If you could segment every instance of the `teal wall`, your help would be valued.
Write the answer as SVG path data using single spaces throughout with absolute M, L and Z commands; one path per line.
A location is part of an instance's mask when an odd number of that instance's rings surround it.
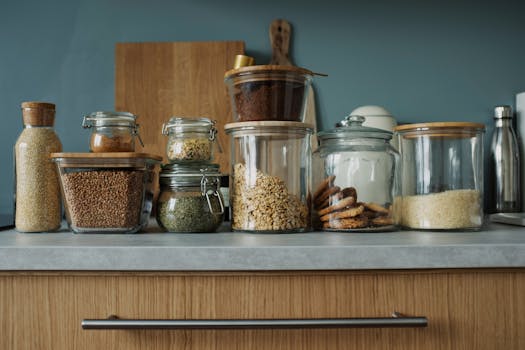
M 0 157 L 1 164 L 0 211 L 12 211 L 12 148 L 22 128 L 20 102 L 27 100 L 42 100 L 57 103 L 56 129 L 67 151 L 86 151 L 88 134 L 80 127 L 83 114 L 97 110 L 113 109 L 114 83 L 114 44 L 118 42 L 141 41 L 185 41 L 244 40 L 248 51 L 261 63 L 270 59 L 268 24 L 275 18 L 286 18 L 292 23 L 294 40 L 291 54 L 296 64 L 330 75 L 315 81 L 321 129 L 327 129 L 356 107 L 365 104 L 377 104 L 386 107 L 402 122 L 443 121 L 474 121 L 492 124 L 491 113 L 495 104 L 513 104 L 515 93 L 525 90 L 525 0 L 461 1 L 360 0 L 356 1 L 212 0 L 178 1 L 172 0 L 117 0 L 3 1 L 0 5 Z

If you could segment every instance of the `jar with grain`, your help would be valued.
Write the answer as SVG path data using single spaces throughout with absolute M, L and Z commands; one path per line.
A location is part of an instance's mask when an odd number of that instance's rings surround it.
M 141 153 L 117 152 L 107 153 L 55 153 L 51 154 L 59 171 L 67 222 L 70 229 L 76 233 L 135 233 L 146 227 L 151 213 L 154 193 L 155 168 L 162 158 L 156 155 Z
M 168 136 L 167 149 L 167 157 L 170 162 L 189 163 L 194 163 L 211 162 L 213 159 L 213 146 L 216 138 L 217 130 L 215 127 L 215 122 L 207 118 L 194 118 L 172 117 L 168 122 L 163 125 L 162 133 Z
M 312 125 L 299 122 L 261 121 L 259 122 L 242 122 L 227 124 L 224 128 L 231 138 L 232 181 L 230 181 L 230 198 L 232 229 L 238 231 L 278 233 L 287 232 L 303 232 L 310 228 L 309 196 L 310 192 L 311 157 L 310 138 L 313 129 Z
M 92 128 L 92 133 L 90 139 L 90 151 L 95 153 L 108 152 L 135 152 L 135 137 L 138 137 L 141 144 L 142 144 L 138 130 L 139 125 L 136 122 L 137 116 L 127 112 L 98 111 L 90 114 L 84 117 L 82 126 L 85 128 Z
M 59 152 L 63 149 L 61 143 L 53 128 L 55 116 L 55 104 L 40 102 L 25 102 L 21 104 L 23 116 L 24 128 L 15 145 L 15 228 L 21 232 L 41 232 L 57 230 L 60 226 L 61 220 L 61 210 L 60 187 L 57 171 L 50 157 L 51 152 Z
M 381 129 L 363 126 L 364 117 L 351 115 L 339 123 L 337 127 L 331 130 L 318 133 L 320 145 L 313 156 L 314 172 L 314 192 L 312 197 L 313 213 L 312 217 L 315 228 L 328 231 L 391 231 L 397 229 L 398 215 L 394 198 L 399 194 L 399 153 L 391 146 L 392 132 Z
M 402 160 L 402 193 L 398 200 L 401 206 L 401 225 L 407 228 L 437 230 L 479 230 L 483 223 L 483 135 L 485 128 L 484 124 L 465 122 L 438 122 L 401 125 L 394 129 L 397 134 Z
M 221 176 L 218 164 L 168 164 L 163 166 L 160 176 L 160 192 L 157 202 L 157 212 L 156 216 L 159 226 L 170 232 L 215 232 L 224 220 L 224 203 L 220 189 L 220 180 Z

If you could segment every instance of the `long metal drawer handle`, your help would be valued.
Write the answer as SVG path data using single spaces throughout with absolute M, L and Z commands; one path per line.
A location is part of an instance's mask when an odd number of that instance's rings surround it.
M 394 311 L 392 317 L 378 318 L 333 318 L 311 319 L 206 319 L 194 320 L 172 319 L 121 319 L 116 316 L 111 316 L 107 319 L 84 319 L 81 324 L 83 329 L 197 329 L 282 329 L 305 328 L 383 328 L 406 327 L 427 327 L 428 321 L 426 317 L 410 317 Z

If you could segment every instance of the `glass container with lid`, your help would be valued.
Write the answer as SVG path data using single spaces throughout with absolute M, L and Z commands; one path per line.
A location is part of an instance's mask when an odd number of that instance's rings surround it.
M 135 138 L 137 135 L 142 146 L 143 144 L 138 131 L 139 126 L 136 122 L 136 116 L 128 112 L 98 111 L 85 116 L 82 123 L 83 128 L 91 128 L 92 132 L 90 140 L 90 151 L 95 153 L 106 152 L 135 152 Z
M 366 120 L 361 116 L 348 116 L 334 129 L 318 133 L 319 147 L 313 155 L 314 181 L 314 192 L 312 198 L 313 211 L 312 218 L 315 228 L 324 230 L 345 231 L 386 231 L 395 229 L 398 223 L 398 216 L 394 201 L 399 191 L 399 178 L 398 171 L 399 155 L 390 143 L 392 132 L 375 128 L 365 127 L 361 124 Z
M 274 120 L 303 122 L 305 118 L 307 95 L 314 73 L 306 69 L 294 66 L 274 65 L 255 65 L 233 69 L 225 73 L 225 82 L 228 87 L 233 113 L 233 117 L 236 122 Z
M 224 220 L 224 204 L 220 188 L 221 175 L 218 164 L 168 164 L 163 166 L 160 175 L 160 192 L 157 202 L 157 211 L 156 216 L 159 226 L 170 232 L 215 232 Z
M 395 128 L 398 139 L 402 162 L 401 223 L 405 228 L 439 230 L 475 230 L 481 228 L 483 221 L 483 135 L 485 128 L 484 124 L 465 122 L 434 122 L 402 125 Z
M 173 117 L 163 125 L 162 133 L 168 136 L 167 151 L 167 157 L 170 162 L 184 162 L 188 163 L 195 162 L 211 162 L 213 159 L 213 145 L 216 138 L 217 130 L 215 127 L 216 122 L 206 118 L 195 118 Z
M 310 214 L 308 201 L 311 187 L 311 158 L 310 137 L 313 129 L 312 125 L 300 122 L 260 121 L 232 123 L 225 125 L 226 133 L 231 136 L 231 163 L 230 200 L 232 227 L 233 231 L 278 233 L 291 232 L 302 232 L 310 229 Z

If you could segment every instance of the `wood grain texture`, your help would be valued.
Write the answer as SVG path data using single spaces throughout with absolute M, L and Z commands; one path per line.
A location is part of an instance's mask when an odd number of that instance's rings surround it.
M 283 19 L 276 19 L 271 22 L 269 31 L 270 41 L 272 49 L 272 58 L 270 64 L 289 66 L 294 66 L 289 54 L 292 33 L 292 29 L 290 23 Z M 318 142 L 316 134 L 317 133 L 316 100 L 313 84 L 308 89 L 306 99 L 305 123 L 313 125 L 313 133 L 310 139 L 312 151 L 317 149 Z
M 144 143 L 144 152 L 162 155 L 166 161 L 166 151 L 167 137 L 162 134 L 162 125 L 173 116 L 188 117 L 207 117 L 217 121 L 218 137 L 217 143 L 223 153 L 215 152 L 215 162 L 220 164 L 222 171 L 228 173 L 230 152 L 229 141 L 224 132 L 223 127 L 225 123 L 232 121 L 232 111 L 226 86 L 224 82 L 224 73 L 233 67 L 235 55 L 244 53 L 244 43 L 240 41 L 224 41 L 220 42 L 176 42 L 154 43 L 116 43 L 115 64 L 115 110 L 128 111 L 139 116 L 137 121 L 140 125 L 139 131 Z
M 489 270 L 465 271 L 446 270 L 438 272 L 371 272 L 363 273 L 343 272 L 322 274 L 305 272 L 281 274 L 222 273 L 218 274 L 140 274 L 8 273 L 0 273 L 0 349 L 273 349 L 455 349 L 525 349 L 525 297 L 525 270 L 493 271 Z M 271 330 L 125 331 L 81 330 L 80 321 L 84 318 L 104 318 L 112 314 L 125 318 L 305 318 L 328 317 L 387 317 L 394 310 L 410 315 L 428 316 L 430 327 L 421 329 L 336 329 L 314 330 Z

